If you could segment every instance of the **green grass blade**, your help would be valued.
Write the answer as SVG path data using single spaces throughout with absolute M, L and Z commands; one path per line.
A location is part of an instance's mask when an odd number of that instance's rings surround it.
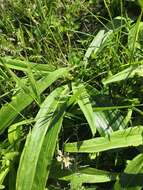
M 110 135 L 113 131 L 117 131 L 118 129 L 122 129 L 126 128 L 127 124 L 126 125 L 123 117 L 119 111 L 118 110 L 114 110 L 110 111 L 108 110 L 106 111 L 100 111 L 94 112 L 94 115 L 96 123 L 96 127 L 100 135 L 103 136 Z
M 100 107 L 93 107 L 93 109 L 95 112 L 98 111 L 103 111 L 112 110 L 121 109 L 125 109 L 129 108 L 130 109 L 136 107 L 142 106 L 142 104 L 138 104 L 134 105 L 130 105 L 118 106 L 106 106 L 102 107 L 104 106 Z
M 36 100 L 38 103 L 39 105 L 41 103 L 41 99 L 38 88 L 37 87 L 36 80 L 35 80 L 33 72 L 31 67 L 30 66 L 29 64 L 28 66 L 27 77 L 28 77 L 32 91 L 34 95 Z
M 77 92 L 81 92 L 80 93 L 77 97 L 77 103 L 78 103 L 80 108 L 84 115 L 89 125 L 93 136 L 94 136 L 96 132 L 96 128 L 93 112 L 92 106 L 89 99 L 89 95 L 86 90 L 84 85 L 83 84 L 77 85 L 78 84 L 73 84 L 73 94 L 77 94 Z
M 25 82 L 27 79 L 27 77 L 25 81 L 24 81 L 18 77 L 17 76 L 12 70 L 5 66 L 6 69 L 12 77 L 13 81 L 17 82 L 16 83 L 16 84 L 20 90 L 27 94 L 29 94 L 29 97 L 30 95 L 32 99 L 36 101 L 37 105 L 38 104 L 37 97 L 35 94 L 35 92 L 33 90 L 33 85 L 31 84 L 31 80 L 30 82 L 30 86 L 27 86 Z
M 32 188 L 32 190 L 35 190 L 37 186 L 40 189 L 44 189 L 47 179 L 49 175 L 50 169 L 51 164 L 53 155 L 54 153 L 57 141 L 59 132 L 60 132 L 61 126 L 62 126 L 63 116 L 67 107 L 66 101 L 62 106 L 59 106 L 58 112 L 57 112 L 55 117 L 53 120 L 51 126 L 50 124 L 51 129 L 47 132 L 41 149 L 40 154 L 37 165 L 36 170 L 36 172 Z
M 0 174 L 0 189 L 4 189 L 5 188 L 3 184 L 2 186 L 4 180 L 7 175 L 9 171 L 9 166 L 6 168 L 1 169 Z
M 78 171 L 74 173 L 59 178 L 60 180 L 71 181 L 73 177 L 80 181 L 82 183 L 102 183 L 112 181 L 116 179 L 117 174 L 115 173 L 110 172 L 96 169 L 94 168 L 86 167 L 88 168 L 81 169 Z
M 95 37 L 89 46 L 87 50 L 83 59 L 85 66 L 87 66 L 89 57 L 90 57 L 93 51 L 96 52 L 99 48 L 102 42 L 105 35 L 105 30 L 100 30 Z
M 112 127 L 109 125 L 109 122 L 106 117 L 104 113 L 105 112 L 94 112 L 94 117 L 96 121 L 96 127 L 100 135 L 103 136 L 110 135 L 113 131 Z
M 62 118 L 64 113 L 63 113 L 58 120 L 54 126 L 51 127 L 53 128 L 49 130 L 45 136 L 45 138 L 41 148 L 40 154 L 38 159 L 38 163 L 37 163 L 35 176 L 33 181 L 32 188 L 30 189 L 34 190 L 38 187 L 39 190 L 44 188 L 46 186 L 46 182 L 48 178 L 50 170 L 50 168 L 51 164 L 55 149 L 57 141 L 58 135 L 60 131 L 62 124 L 63 118 Z M 65 107 L 66 109 L 66 106 Z
M 13 59 L 9 57 L 0 57 L 0 66 L 3 66 L 4 64 L 9 68 L 22 71 L 27 71 L 28 69 L 28 64 L 32 69 L 32 71 L 43 73 L 48 73 L 55 70 L 55 67 L 51 65 L 47 64 L 39 64 L 26 61 L 22 61 L 17 59 Z
M 94 153 L 108 150 L 113 149 L 126 147 L 133 146 L 137 146 L 142 145 L 143 141 L 143 127 L 141 126 L 142 127 L 137 127 L 129 128 L 124 130 L 120 130 L 112 133 L 110 136 L 111 137 L 99 137 L 89 140 L 81 141 L 73 143 L 67 143 L 65 146 L 65 151 L 70 152 L 77 152 Z
M 110 77 L 104 80 L 103 79 L 103 84 L 105 85 L 116 82 L 123 80 L 125 80 L 129 78 L 132 78 L 136 75 L 142 77 L 143 77 L 143 65 L 134 65 L 130 67 Z
M 139 154 L 139 155 L 135 157 L 132 161 L 130 161 L 126 168 L 125 167 L 124 173 L 119 176 L 119 182 L 118 180 L 115 184 L 115 190 L 123 190 L 121 189 L 128 190 L 141 190 L 143 186 L 143 154 Z
M 45 185 L 45 181 L 47 177 L 47 173 L 49 172 L 51 162 L 55 148 L 57 136 L 61 126 L 63 113 L 64 113 L 65 109 L 61 110 L 58 111 L 60 112 L 53 113 L 59 108 L 60 102 L 60 96 L 62 96 L 63 88 L 58 88 L 49 95 L 46 99 L 42 105 L 40 110 L 36 118 L 36 123 L 33 129 L 29 134 L 26 141 L 25 147 L 22 154 L 18 171 L 16 187 L 17 190 L 28 190 L 35 189 L 36 184 L 38 183 L 38 189 L 42 187 L 44 188 L 43 185 Z M 38 171 L 37 176 L 36 175 L 37 169 Z M 65 92 L 67 93 L 67 91 L 63 91 Z M 56 113 L 56 118 L 55 116 Z
M 20 112 L 30 104 L 31 104 L 33 100 L 31 96 L 30 95 L 25 93 L 26 92 L 21 91 L 19 94 L 13 97 L 11 102 L 4 105 L 0 110 L 0 134 L 10 125 Z M 46 89 L 54 82 L 60 77 L 67 75 L 68 71 L 68 69 L 66 68 L 61 68 L 63 69 L 59 69 L 49 74 L 48 76 L 44 77 L 38 81 L 37 82 L 37 87 L 39 90 L 40 95 L 45 89 Z

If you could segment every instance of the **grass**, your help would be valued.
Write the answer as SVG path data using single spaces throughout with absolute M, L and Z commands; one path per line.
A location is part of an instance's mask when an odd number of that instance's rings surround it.
M 130 190 L 142 190 L 143 168 L 142 132 L 143 100 L 142 96 L 143 58 L 142 48 L 143 44 L 142 1 L 106 1 L 80 1 L 42 0 L 26 1 L 1 1 L 0 7 L 1 11 L 0 18 L 0 130 L 0 189 L 17 190 L 55 190 L 59 189 L 84 190 Z M 137 10 L 136 14 L 132 9 L 135 5 Z

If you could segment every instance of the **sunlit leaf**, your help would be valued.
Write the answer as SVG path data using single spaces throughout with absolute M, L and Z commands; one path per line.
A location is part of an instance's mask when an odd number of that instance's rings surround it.
M 134 128 L 130 128 L 113 132 L 110 136 L 106 137 L 99 137 L 89 140 L 81 141 L 73 143 L 69 143 L 65 144 L 65 151 L 70 152 L 79 152 L 92 153 L 99 152 L 107 150 L 127 147 L 133 146 L 137 147 L 136 146 L 142 145 L 143 133 L 143 127 L 132 127 Z
M 30 66 L 32 70 L 33 71 L 41 73 L 49 73 L 50 71 L 54 71 L 55 69 L 55 67 L 51 65 L 47 64 L 32 63 L 27 61 L 22 61 L 17 59 L 13 59 L 9 57 L 0 57 L 0 66 L 6 65 L 9 68 L 17 70 L 23 71 L 23 72 L 28 70 L 28 66 Z
M 73 94 L 77 94 L 77 92 L 80 92 L 80 94 L 76 96 L 78 97 L 76 98 L 78 105 L 79 103 L 80 108 L 84 115 L 87 120 L 88 123 L 90 127 L 91 131 L 93 135 L 94 136 L 96 132 L 96 126 L 95 122 L 96 122 L 94 118 L 92 106 L 90 102 L 89 95 L 86 90 L 84 85 L 82 84 L 73 84 Z
M 115 188 L 113 189 L 118 190 L 141 190 L 143 186 L 143 179 L 142 181 L 143 177 L 143 154 L 140 154 L 137 156 L 131 161 L 129 163 L 126 167 L 123 173 L 119 176 L 119 180 L 115 183 Z
M 98 50 L 103 40 L 105 34 L 105 30 L 100 30 L 95 37 L 89 46 L 87 50 L 83 59 L 85 66 L 88 64 L 88 60 L 92 52 L 94 51 L 94 52 Z
M 142 77 L 143 77 L 143 65 L 133 65 L 128 68 L 108 78 L 104 80 L 103 79 L 103 84 L 105 85 L 116 82 L 123 80 L 127 80 L 126 79 L 134 77 L 136 75 Z
M 40 110 L 37 115 L 36 119 L 36 123 L 32 131 L 29 132 L 23 152 L 20 161 L 17 178 L 16 187 L 17 190 L 35 190 L 36 187 L 37 189 L 37 184 L 40 189 L 44 189 L 49 172 L 51 164 L 52 159 L 54 152 L 59 131 L 61 127 L 63 115 L 66 109 L 66 104 L 67 97 L 64 102 L 61 98 L 67 94 L 67 90 L 62 87 L 53 91 L 45 100 L 42 105 Z
M 0 110 L 0 133 L 2 133 L 14 120 L 20 113 L 23 109 L 25 109 L 28 105 L 32 103 L 33 99 L 30 94 L 25 93 L 25 92 L 22 91 L 17 94 L 17 95 L 13 97 L 11 102 L 4 105 Z M 40 95 L 45 89 L 46 89 L 54 82 L 60 77 L 67 75 L 68 71 L 68 69 L 66 68 L 62 68 L 60 69 L 55 71 L 49 74 L 48 76 L 44 77 L 38 81 L 37 82 L 37 87 L 39 90 Z M 31 90 L 29 86 L 29 91 Z

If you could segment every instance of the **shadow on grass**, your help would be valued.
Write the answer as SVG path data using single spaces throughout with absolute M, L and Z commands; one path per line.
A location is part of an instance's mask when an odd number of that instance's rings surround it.
M 131 188 L 136 187 L 138 186 L 143 187 L 143 173 L 134 174 L 130 174 L 124 173 L 120 175 L 119 178 L 119 182 L 122 188 L 128 188 L 133 187 Z

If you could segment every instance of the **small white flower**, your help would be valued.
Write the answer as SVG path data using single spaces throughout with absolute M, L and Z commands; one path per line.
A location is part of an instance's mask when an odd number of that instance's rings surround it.
M 64 167 L 69 169 L 69 168 L 72 163 L 71 161 L 74 159 L 72 158 L 67 154 L 65 153 L 64 155 L 61 150 L 58 150 L 58 152 L 57 161 L 63 163 L 61 164 L 65 166 Z
M 74 160 L 68 156 L 64 156 L 66 157 L 63 157 L 63 161 L 65 168 L 68 168 L 69 170 L 69 168 L 72 163 L 71 161 Z

